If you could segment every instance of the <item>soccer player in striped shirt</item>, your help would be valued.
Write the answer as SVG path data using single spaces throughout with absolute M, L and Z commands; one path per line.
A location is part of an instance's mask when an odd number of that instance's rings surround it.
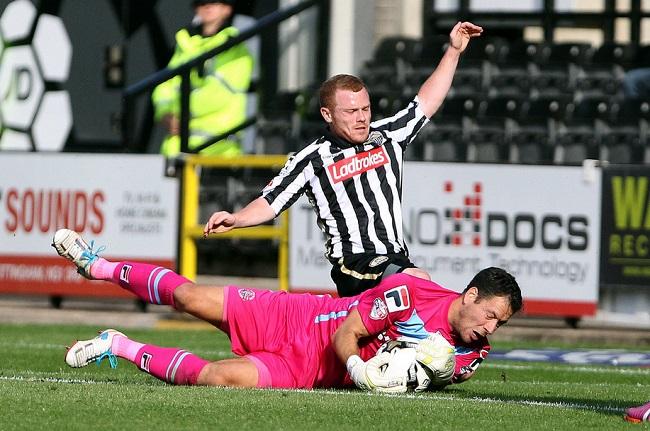
M 143 371 L 171 384 L 246 387 L 299 388 L 343 388 L 356 386 L 362 389 L 396 393 L 407 391 L 407 375 L 387 377 L 371 367 L 381 355 L 376 355 L 380 346 L 387 341 L 400 339 L 419 340 L 416 349 L 427 358 L 442 358 L 442 362 L 422 362 L 444 377 L 435 384 L 460 383 L 472 376 L 491 348 L 486 337 L 493 333 L 522 307 L 521 291 L 514 278 L 501 268 L 488 268 L 478 272 L 462 294 L 448 290 L 431 281 L 404 274 L 395 274 L 360 295 L 346 298 L 334 298 L 328 295 L 296 294 L 231 286 L 219 287 L 197 285 L 168 269 L 138 262 L 112 262 L 98 256 L 77 233 L 67 229 L 61 229 L 54 235 L 53 244 L 58 254 L 74 263 L 81 275 L 92 280 L 106 280 L 117 284 L 149 303 L 168 305 L 214 325 L 229 336 L 235 358 L 211 362 L 182 349 L 162 347 L 138 342 L 113 329 L 103 331 L 93 339 L 75 342 L 66 354 L 66 363 L 72 367 L 81 367 L 107 359 L 114 368 L 118 357 L 131 361 Z M 433 337 L 443 343 L 427 344 Z
M 262 191 L 261 196 L 237 212 L 218 211 L 211 215 L 204 229 L 204 235 L 257 225 L 270 221 L 289 207 L 304 193 L 317 213 L 317 223 L 326 236 L 326 256 L 333 266 L 331 275 L 340 296 L 355 295 L 379 283 L 384 276 L 402 272 L 426 279 L 431 279 L 427 272 L 415 266 L 409 259 L 402 228 L 401 189 L 404 151 L 433 114 L 439 109 L 450 88 L 460 56 L 472 38 L 482 35 L 482 28 L 468 22 L 458 22 L 450 33 L 450 43 L 438 66 L 421 86 L 417 94 L 406 107 L 391 117 L 371 122 L 370 96 L 364 84 L 359 78 L 349 75 L 337 75 L 324 82 L 320 89 L 320 112 L 327 125 L 324 135 L 297 153 L 291 156 L 282 170 Z

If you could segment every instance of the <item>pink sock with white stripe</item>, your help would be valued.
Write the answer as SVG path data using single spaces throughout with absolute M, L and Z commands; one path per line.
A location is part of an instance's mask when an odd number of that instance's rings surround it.
M 195 385 L 200 372 L 209 362 L 193 354 L 181 349 L 173 348 L 165 348 L 152 345 L 144 345 L 137 354 L 134 363 L 142 370 L 157 378 L 166 382 L 178 385 Z
M 173 293 L 176 288 L 182 284 L 190 282 L 191 281 L 163 267 L 148 264 L 132 262 L 120 262 L 114 263 L 100 257 L 92 266 L 90 271 L 93 278 L 103 280 L 111 281 L 132 292 L 141 299 L 149 303 L 175 306 L 173 297 Z
M 166 382 L 178 385 L 196 385 L 199 374 L 203 368 L 209 362 L 187 351 L 175 348 L 167 348 L 139 343 L 128 338 L 118 335 L 113 338 L 111 349 L 112 353 L 133 363 L 142 370 L 157 378 Z

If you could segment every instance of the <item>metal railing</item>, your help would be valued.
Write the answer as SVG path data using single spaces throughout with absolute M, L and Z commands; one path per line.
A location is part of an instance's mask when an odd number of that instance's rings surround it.
M 165 68 L 126 88 L 123 93 L 123 103 L 122 138 L 123 144 L 127 149 L 131 147 L 131 135 L 134 128 L 134 114 L 135 98 L 145 92 L 152 90 L 156 86 L 176 76 L 181 76 L 180 99 L 180 148 L 183 153 L 197 152 L 215 142 L 215 138 L 209 139 L 201 146 L 190 151 L 189 144 L 190 96 L 191 91 L 190 82 L 190 73 L 192 69 L 200 66 L 207 60 L 257 35 L 264 30 L 305 10 L 323 2 L 323 0 L 306 0 L 296 5 L 279 10 L 262 17 L 251 27 L 242 31 L 238 36 L 229 39 L 223 44 L 202 54 L 175 68 Z M 246 119 L 242 124 L 219 136 L 226 137 L 232 133 L 255 123 L 255 117 Z

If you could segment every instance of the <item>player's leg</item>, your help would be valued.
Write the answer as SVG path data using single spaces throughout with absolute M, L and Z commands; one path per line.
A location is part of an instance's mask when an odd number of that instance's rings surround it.
M 421 269 L 416 267 L 411 267 L 413 268 L 407 268 L 402 271 L 401 272 L 420 278 L 427 280 L 431 280 L 431 278 L 429 274 L 425 271 Z
M 356 295 L 377 285 L 380 281 L 389 276 L 398 273 L 406 273 L 410 275 L 425 279 L 430 280 L 429 274 L 425 271 L 417 267 L 410 261 L 408 257 L 402 254 L 375 255 L 373 254 L 360 254 L 341 258 L 338 262 L 334 264 L 331 273 L 332 279 L 337 287 L 338 294 L 342 297 Z
M 112 262 L 98 256 L 97 252 L 92 250 L 92 242 L 90 246 L 76 232 L 66 229 L 60 229 L 54 234 L 53 245 L 59 255 L 73 262 L 82 276 L 92 280 L 103 280 L 112 282 L 133 293 L 141 299 L 148 303 L 169 305 L 181 311 L 187 312 L 201 319 L 218 326 L 222 319 L 223 299 L 223 290 L 218 287 L 198 286 L 189 280 L 170 270 L 159 266 L 134 262 Z
M 165 382 L 177 385 L 199 385 L 245 387 L 256 387 L 258 382 L 258 373 L 256 364 L 253 360 L 246 358 L 235 358 L 214 362 L 210 362 L 182 349 L 161 347 L 154 345 L 141 343 L 130 339 L 122 333 L 112 329 L 107 329 L 94 338 L 89 340 L 78 341 L 67 351 L 65 359 L 67 364 L 73 368 L 83 367 L 93 362 L 100 362 L 107 358 L 114 369 L 117 365 L 117 357 L 125 359 L 133 363 L 141 370 Z

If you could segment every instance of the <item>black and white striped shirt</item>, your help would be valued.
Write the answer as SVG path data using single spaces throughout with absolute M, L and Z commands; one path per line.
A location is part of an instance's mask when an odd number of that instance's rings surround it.
M 416 96 L 407 107 L 394 116 L 370 123 L 369 139 L 363 144 L 354 145 L 331 134 L 327 133 L 291 157 L 277 176 L 263 189 L 262 194 L 277 215 L 292 205 L 302 193 L 306 194 L 317 215 L 317 223 L 326 236 L 326 257 L 333 262 L 344 256 L 361 253 L 383 254 L 396 253 L 409 254 L 403 237 L 401 204 L 403 155 L 405 149 L 428 120 L 419 106 L 419 101 Z

